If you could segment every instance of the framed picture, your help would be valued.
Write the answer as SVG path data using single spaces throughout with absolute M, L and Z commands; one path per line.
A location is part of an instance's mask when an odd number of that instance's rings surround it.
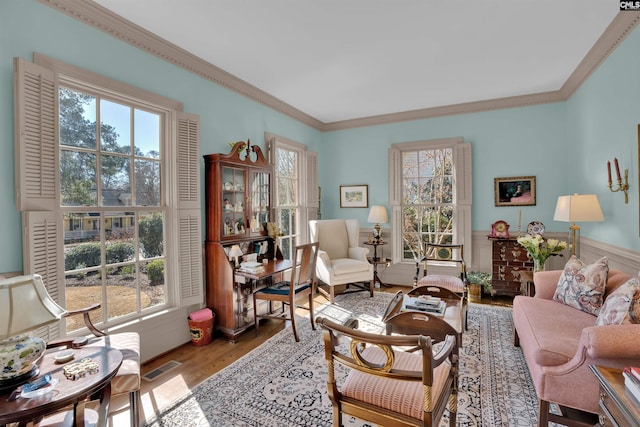
M 340 208 L 368 208 L 368 185 L 350 185 L 348 186 L 340 186 Z
M 536 180 L 535 176 L 520 176 L 518 177 L 494 178 L 495 206 L 527 206 L 536 205 Z

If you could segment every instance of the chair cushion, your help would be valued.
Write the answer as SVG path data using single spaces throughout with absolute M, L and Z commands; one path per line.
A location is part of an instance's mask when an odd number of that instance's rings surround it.
M 320 248 L 327 253 L 331 260 L 342 258 L 348 258 L 349 254 L 349 244 L 346 224 L 344 220 L 325 220 L 317 222 L 317 239 L 320 244 Z
M 421 381 L 406 381 L 394 380 L 351 370 L 341 390 L 345 396 L 418 419 L 423 419 L 423 404 L 424 400 L 423 385 Z M 418 354 L 396 351 L 394 368 L 407 370 L 422 371 L 422 356 Z M 432 389 L 432 401 L 436 401 L 435 397 L 441 393 L 449 373 L 450 367 L 449 363 L 443 363 L 434 370 L 434 379 Z M 374 363 L 383 363 L 387 360 L 384 353 L 379 347 L 369 347 L 362 353 L 368 360 Z
M 366 272 L 370 270 L 370 263 L 361 261 L 348 258 L 341 258 L 339 259 L 332 259 L 331 264 L 334 276 L 338 276 L 353 273 Z
M 256 293 L 274 294 L 283 295 L 288 295 L 290 288 L 290 282 L 286 281 L 278 283 L 271 286 L 256 291 Z M 306 289 L 312 285 L 310 283 L 306 283 L 295 288 L 294 291 L 296 293 Z
M 140 341 L 139 334 L 135 332 L 127 332 L 123 333 L 116 333 L 102 337 L 96 337 L 89 340 L 88 345 L 107 346 L 115 348 L 121 351 L 123 356 L 123 361 L 116 375 L 111 382 L 111 394 L 115 395 L 132 392 L 140 389 Z
M 597 318 L 596 325 L 636 324 L 640 322 L 640 273 L 637 277 L 630 279 L 607 297 Z
M 429 285 L 433 285 L 450 290 L 450 291 L 461 294 L 464 292 L 464 285 L 463 281 L 459 278 L 454 276 L 442 275 L 428 275 L 421 278 L 417 283 L 418 286 Z
M 556 290 L 553 297 L 553 300 L 597 316 L 603 303 L 603 297 L 607 281 L 608 271 L 608 257 L 603 257 L 592 264 L 587 265 L 573 254 L 566 264 L 558 282 Z

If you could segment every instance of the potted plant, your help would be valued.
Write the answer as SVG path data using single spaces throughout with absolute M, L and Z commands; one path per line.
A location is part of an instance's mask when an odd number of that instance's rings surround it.
M 469 296 L 471 301 L 476 301 L 480 300 L 483 289 L 484 292 L 492 295 L 496 294 L 492 287 L 492 278 L 491 274 L 482 272 L 475 272 L 473 271 L 466 274 L 467 281 L 469 285 Z

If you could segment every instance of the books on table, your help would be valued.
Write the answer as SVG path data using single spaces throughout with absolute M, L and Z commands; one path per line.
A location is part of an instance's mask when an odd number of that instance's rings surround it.
M 624 383 L 625 381 L 625 387 L 636 400 L 640 404 L 640 368 L 636 367 L 625 367 L 623 371 Z
M 415 297 L 405 296 L 403 307 L 403 311 L 419 311 L 439 316 L 443 316 L 446 309 L 446 302 L 437 297 L 433 297 L 426 295 Z
M 244 262 L 240 264 L 240 271 L 252 274 L 255 274 L 260 273 L 265 271 L 264 267 L 261 263 L 252 261 L 247 261 L 249 262 Z

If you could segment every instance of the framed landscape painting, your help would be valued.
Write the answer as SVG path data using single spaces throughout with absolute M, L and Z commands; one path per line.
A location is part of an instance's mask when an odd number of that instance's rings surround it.
M 494 186 L 495 206 L 527 206 L 536 205 L 536 176 L 520 176 L 518 177 L 494 178 Z
M 368 208 L 368 185 L 350 185 L 348 186 L 340 186 L 340 208 Z

